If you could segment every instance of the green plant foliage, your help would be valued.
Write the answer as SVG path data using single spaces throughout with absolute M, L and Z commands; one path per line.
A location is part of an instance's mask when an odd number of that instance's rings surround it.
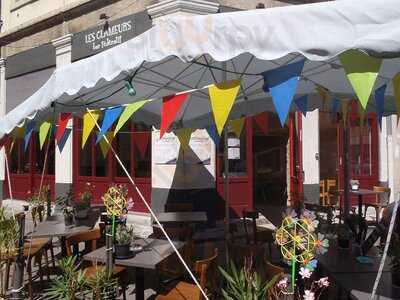
M 2 260 L 11 257 L 15 256 L 17 252 L 19 236 L 19 226 L 17 220 L 13 217 L 7 217 L 4 207 L 0 207 L 0 259 Z
M 133 228 L 131 225 L 130 227 L 123 225 L 121 225 L 117 227 L 115 238 L 115 243 L 118 245 L 129 245 L 131 242 L 134 235 Z
M 79 264 L 76 263 L 76 256 L 69 256 L 71 257 L 66 257 L 59 261 L 59 265 L 62 275 L 58 276 L 52 283 L 52 286 L 46 290 L 45 289 L 44 299 L 73 300 L 77 299 L 77 295 L 83 292 L 85 284 L 87 283 L 84 270 L 79 270 Z
M 231 300 L 258 300 L 265 299 L 269 289 L 273 287 L 279 278 L 279 276 L 274 277 L 271 281 L 264 281 L 261 277 L 252 267 L 251 258 L 250 261 L 246 259 L 244 267 L 242 269 L 238 270 L 233 261 L 230 261 L 226 271 L 222 267 L 218 267 L 222 275 L 226 281 L 226 288 L 222 290 L 222 294 L 224 299 Z
M 105 268 L 100 268 L 88 281 L 88 285 L 92 291 L 93 299 L 98 300 L 111 299 L 115 299 L 116 292 L 118 285 L 117 279 L 109 272 L 107 272 Z

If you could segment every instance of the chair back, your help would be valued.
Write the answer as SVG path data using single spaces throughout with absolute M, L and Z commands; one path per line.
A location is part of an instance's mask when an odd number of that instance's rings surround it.
M 320 203 L 321 205 L 325 205 L 326 203 L 326 193 L 325 182 L 324 180 L 320 180 Z
M 192 203 L 166 203 L 165 206 L 165 212 L 192 212 L 194 208 Z
M 271 263 L 267 260 L 265 260 L 265 271 L 266 279 L 269 280 L 270 280 L 277 275 L 283 275 L 284 273 L 284 269 Z
M 97 240 L 101 238 L 101 233 L 100 228 L 95 228 L 97 229 L 92 229 L 87 231 L 71 235 L 67 237 L 65 242 L 67 255 L 69 256 L 73 255 L 72 250 L 71 252 L 71 247 L 75 245 L 79 245 L 79 243 L 83 243 L 83 241 L 86 245 L 89 241 L 90 242 L 92 251 L 96 249 L 97 249 Z
M 389 202 L 390 194 L 391 194 L 391 190 L 389 187 L 375 186 L 373 188 L 374 191 L 380 193 L 376 195 L 376 203 L 383 203 L 381 202 L 387 203 Z M 384 200 L 382 202 L 382 199 L 383 197 L 380 196 L 385 196 Z
M 218 248 L 214 248 L 214 253 L 211 257 L 201 260 L 196 261 L 195 264 L 194 269 L 196 273 L 200 279 L 199 281 L 200 285 L 205 291 L 209 295 L 213 295 L 216 290 L 217 284 L 217 276 L 218 260 Z M 203 300 L 201 293 L 198 300 Z
M 327 205 L 331 205 L 331 196 L 330 191 L 335 188 L 336 188 L 337 184 L 336 179 L 327 179 L 326 182 L 326 203 Z
M 259 212 L 257 211 L 251 211 L 243 210 L 242 215 L 243 225 L 245 232 L 246 237 L 246 241 L 248 244 L 253 243 L 257 243 L 257 228 L 256 221 L 259 216 Z M 251 232 L 249 232 L 248 224 L 250 221 Z

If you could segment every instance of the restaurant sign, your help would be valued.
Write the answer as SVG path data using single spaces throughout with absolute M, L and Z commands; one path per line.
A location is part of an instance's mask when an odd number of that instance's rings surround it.
M 72 44 L 72 60 L 75 61 L 98 53 L 112 47 L 120 44 L 140 34 L 151 27 L 151 21 L 147 14 L 140 13 L 128 16 L 112 21 L 110 21 L 94 28 L 75 34 L 74 33 Z

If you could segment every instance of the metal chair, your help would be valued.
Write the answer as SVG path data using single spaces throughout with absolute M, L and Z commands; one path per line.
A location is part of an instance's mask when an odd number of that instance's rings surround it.
M 370 207 L 375 209 L 375 219 L 374 224 L 378 224 L 380 220 L 380 217 L 382 210 L 388 206 L 390 197 L 391 189 L 387 187 L 375 186 L 373 188 L 375 192 L 378 192 L 375 203 L 366 203 L 365 205 L 364 214 L 364 218 L 366 218 L 368 209 Z

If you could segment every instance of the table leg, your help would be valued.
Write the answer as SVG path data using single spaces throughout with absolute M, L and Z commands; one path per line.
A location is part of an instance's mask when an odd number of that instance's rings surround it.
M 144 300 L 144 269 L 142 268 L 136 268 L 135 273 L 135 286 L 136 300 Z
M 60 236 L 61 257 L 67 257 L 66 241 L 66 237 L 65 236 L 61 236 L 61 238 Z

